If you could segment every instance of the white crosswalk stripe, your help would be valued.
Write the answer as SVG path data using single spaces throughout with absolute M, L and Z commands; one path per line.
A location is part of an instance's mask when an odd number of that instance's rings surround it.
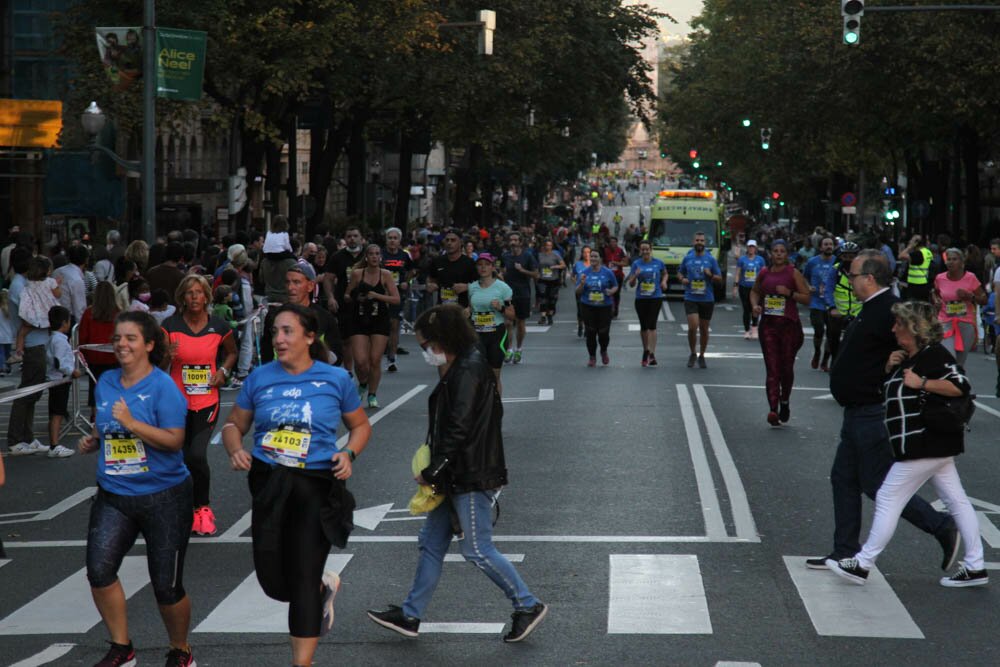
M 699 557 L 691 554 L 608 554 L 607 634 L 703 635 L 715 633 Z M 881 573 L 873 568 L 865 587 L 848 585 L 830 572 L 806 569 L 803 556 L 783 556 L 783 563 L 803 604 L 804 616 L 820 636 L 921 639 L 925 636 Z M 0 620 L 0 635 L 86 634 L 101 623 L 93 604 L 84 568 L 57 583 Z M 219 601 L 199 598 L 199 609 L 211 609 L 201 621 L 196 620 L 193 633 L 287 634 L 287 605 L 267 598 L 252 571 Z M 421 624 L 421 633 L 500 635 L 506 624 L 479 619 L 461 623 L 455 619 Z M 129 556 L 124 561 L 119 575 L 129 598 L 149 583 L 145 556 Z M 328 556 L 326 568 L 341 574 L 352 560 L 353 554 L 339 553 Z M 462 563 L 464 559 L 454 552 L 446 557 L 446 563 Z M 524 562 L 525 553 L 506 554 L 513 562 Z M 17 576 L 17 565 L 5 568 L 5 576 Z M 199 590 L 193 582 L 188 582 L 189 590 Z M 9 564 L 21 559 L 7 559 L 0 564 Z M 31 566 L 27 558 L 19 564 Z

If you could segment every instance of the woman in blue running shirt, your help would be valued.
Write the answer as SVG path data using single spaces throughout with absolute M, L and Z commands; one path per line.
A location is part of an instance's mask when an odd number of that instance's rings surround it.
M 588 245 L 584 245 L 581 250 L 581 258 L 573 264 L 572 277 L 575 285 L 578 281 L 581 273 L 590 267 L 590 259 L 592 248 Z M 578 328 L 577 333 L 578 338 L 584 337 L 584 324 L 580 300 L 576 300 L 576 304 Z
M 603 266 L 600 253 L 590 252 L 590 267 L 580 272 L 577 281 L 576 292 L 581 309 L 586 332 L 586 343 L 589 355 L 588 367 L 596 367 L 596 355 L 598 344 L 600 345 L 602 363 L 607 366 L 610 362 L 608 352 L 614 295 L 619 291 L 619 284 L 612 270 Z
M 742 306 L 742 316 L 744 331 L 744 339 L 750 340 L 758 338 L 758 329 L 759 317 L 754 316 L 750 301 L 750 294 L 759 273 L 765 266 L 765 259 L 757 254 L 757 243 L 754 239 L 747 242 L 746 254 L 740 257 L 738 261 L 738 273 L 736 283 L 734 287 L 734 296 L 739 296 Z
M 664 293 L 667 288 L 668 275 L 664 263 L 660 260 L 652 257 L 652 244 L 647 240 L 643 240 L 639 246 L 640 258 L 633 262 L 628 279 L 630 287 L 636 287 L 635 307 L 640 323 L 640 334 L 643 346 L 643 354 L 641 365 L 644 367 L 657 365 L 655 354 L 657 339 L 656 328 Z

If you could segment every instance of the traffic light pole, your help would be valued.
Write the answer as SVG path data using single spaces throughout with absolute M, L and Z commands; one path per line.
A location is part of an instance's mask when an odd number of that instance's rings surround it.
M 864 13 L 881 12 L 917 12 L 940 11 L 1000 11 L 1000 6 L 994 5 L 979 5 L 967 4 L 959 5 L 927 5 L 905 6 L 865 6 Z
M 142 31 L 143 47 L 143 112 L 141 172 L 142 200 L 143 237 L 150 245 L 156 241 L 155 207 L 155 189 L 156 183 L 155 160 L 155 99 L 157 79 L 156 35 L 155 20 L 155 7 L 154 0 L 144 0 L 144 22 Z

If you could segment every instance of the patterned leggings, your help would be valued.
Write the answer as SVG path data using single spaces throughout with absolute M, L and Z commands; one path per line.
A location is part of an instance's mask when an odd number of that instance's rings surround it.
M 804 337 L 801 322 L 782 316 L 770 316 L 766 315 L 761 318 L 759 337 L 766 369 L 766 392 L 769 406 L 772 411 L 777 411 L 779 402 L 788 402 L 790 397 L 794 380 L 794 363 L 796 354 L 803 344 Z

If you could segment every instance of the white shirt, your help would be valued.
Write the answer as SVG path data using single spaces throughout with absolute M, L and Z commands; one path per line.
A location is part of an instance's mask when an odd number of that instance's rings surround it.
M 76 322 L 80 321 L 87 306 L 86 297 L 86 287 L 83 273 L 79 266 L 72 264 L 67 264 L 60 267 L 53 272 L 53 277 L 61 278 L 61 294 L 59 298 L 59 303 L 68 309 Z

